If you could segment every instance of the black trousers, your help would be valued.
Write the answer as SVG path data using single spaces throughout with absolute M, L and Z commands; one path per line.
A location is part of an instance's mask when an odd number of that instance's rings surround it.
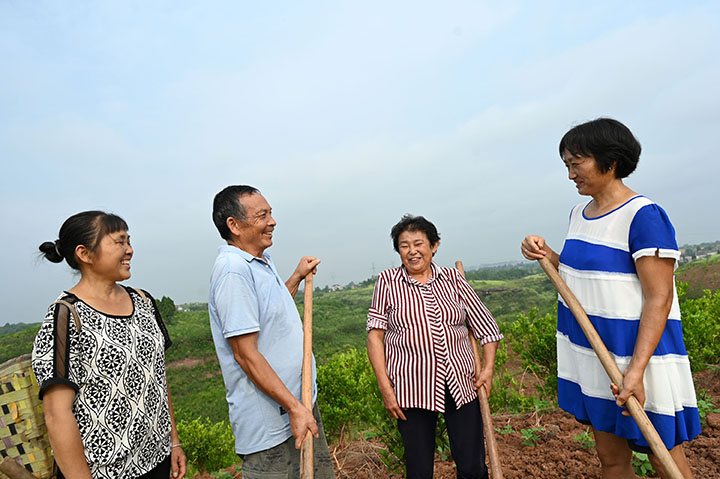
M 171 456 L 169 456 L 154 468 L 152 470 L 141 476 L 137 479 L 166 479 L 170 477 L 171 467 Z
M 477 398 L 458 409 L 447 387 L 445 391 L 445 412 L 443 413 L 447 427 L 451 453 L 456 465 L 458 479 L 484 479 L 489 476 L 485 462 L 485 448 L 483 432 L 483 423 Z M 437 412 L 418 408 L 409 408 L 404 411 L 407 421 L 398 420 L 398 428 L 404 444 L 407 479 L 432 479 L 433 473 Z
M 167 456 L 167 458 L 165 459 L 154 468 L 152 470 L 141 476 L 137 479 L 167 479 L 170 477 L 171 467 L 171 456 Z M 59 469 L 60 468 L 56 468 L 57 478 L 60 479 L 64 479 L 65 477 Z

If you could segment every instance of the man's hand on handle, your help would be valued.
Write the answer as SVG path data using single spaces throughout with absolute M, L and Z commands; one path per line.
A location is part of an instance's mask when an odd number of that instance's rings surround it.
M 288 411 L 289 415 L 291 432 L 295 440 L 295 446 L 297 450 L 301 449 L 302 443 L 305 438 L 308 431 L 308 429 L 315 438 L 319 438 L 319 430 L 313 415 L 312 411 L 307 408 L 298 401 L 297 405 L 292 410 Z

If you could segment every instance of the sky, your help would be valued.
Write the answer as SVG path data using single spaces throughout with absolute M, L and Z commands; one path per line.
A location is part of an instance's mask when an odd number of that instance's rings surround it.
M 321 258 L 315 285 L 356 283 L 400 263 L 389 238 L 390 229 L 406 212 L 424 216 L 436 224 L 442 239 L 435 261 L 447 266 L 461 259 L 467 267 L 521 260 L 519 243 L 526 234 L 542 234 L 555 249 L 561 248 L 571 207 L 581 201 L 557 152 L 559 140 L 571 126 L 605 115 L 625 122 L 644 146 L 639 166 L 625 184 L 663 205 L 675 226 L 679 245 L 720 240 L 720 215 L 716 210 L 720 171 L 713 146 L 720 133 L 720 2 L 667 2 L 397 1 L 257 2 L 133 1 L 86 2 L 0 0 L 0 271 L 1 323 L 40 322 L 49 304 L 79 280 L 66 264 L 53 264 L 37 257 L 39 243 L 56 240 L 61 223 L 74 213 L 95 208 L 116 213 L 128 222 L 135 252 L 129 284 L 180 302 L 206 302 L 210 270 L 221 240 L 210 218 L 213 195 L 231 183 L 257 186 L 270 203 L 278 224 L 270 252 L 282 277 L 289 277 L 302 255 Z

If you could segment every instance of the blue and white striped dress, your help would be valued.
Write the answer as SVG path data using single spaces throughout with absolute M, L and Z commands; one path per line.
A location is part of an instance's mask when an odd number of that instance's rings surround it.
M 644 298 L 635 266 L 636 259 L 658 253 L 659 257 L 678 260 L 679 254 L 674 229 L 663 208 L 643 196 L 636 196 L 611 212 L 596 218 L 587 218 L 583 213 L 588 203 L 577 205 L 571 212 L 568 232 L 560 258 L 559 273 L 576 296 L 621 370 L 625 371 L 633 354 Z M 610 380 L 573 315 L 560 298 L 558 305 L 557 351 L 558 355 L 558 394 L 560 407 L 582 421 L 589 421 L 595 429 L 624 437 L 641 446 L 648 446 L 633 418 L 621 415 L 623 409 L 616 405 L 610 387 Z M 693 438 L 701 432 L 694 387 L 687 353 L 684 345 L 677 294 L 674 290 L 672 307 L 662 337 L 647 366 L 644 377 L 646 397 L 645 410 L 668 449 Z

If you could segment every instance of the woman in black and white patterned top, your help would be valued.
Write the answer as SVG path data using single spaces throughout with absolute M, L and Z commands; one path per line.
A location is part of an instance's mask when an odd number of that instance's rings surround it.
M 121 286 L 118 282 L 130 279 L 130 262 L 133 252 L 126 222 L 118 216 L 98 211 L 88 211 L 71 216 L 62 226 L 58 241 L 42 243 L 40 250 L 49 261 L 58 262 L 64 260 L 81 274 L 80 281 L 70 290 L 59 295 L 62 302 L 51 305 L 35 341 L 33 352 L 33 369 L 40 385 L 40 396 L 44 403 L 45 418 L 55 459 L 62 477 L 103 479 L 168 478 L 182 479 L 186 470 L 186 459 L 178 438 L 165 372 L 165 351 L 170 345 L 170 340 L 154 301 L 146 292 Z M 78 314 L 74 318 L 68 302 Z

